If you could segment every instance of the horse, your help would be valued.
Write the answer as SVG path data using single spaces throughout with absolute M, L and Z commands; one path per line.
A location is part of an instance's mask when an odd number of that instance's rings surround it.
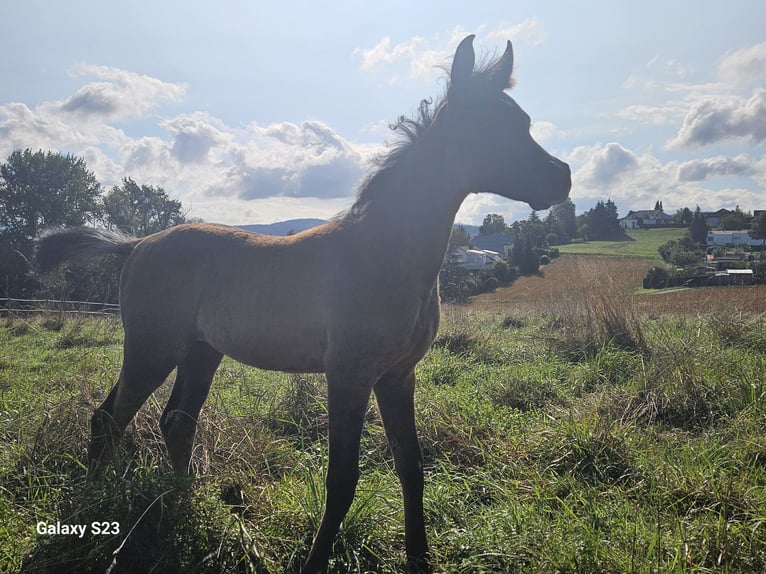
M 323 516 L 302 573 L 326 571 L 334 538 L 353 500 L 358 478 L 360 437 L 371 394 L 375 395 L 403 493 L 406 556 L 408 569 L 432 572 L 423 511 L 424 472 L 414 413 L 415 366 L 433 344 L 439 324 L 438 276 L 458 209 L 469 193 L 490 192 L 527 203 L 537 211 L 566 200 L 571 186 L 570 166 L 546 152 L 530 135 L 530 118 L 505 90 L 512 86 L 513 50 L 510 40 L 502 56 L 476 68 L 472 34 L 457 45 L 444 94 L 435 104 L 425 99 L 413 118 L 401 117 L 393 128 L 402 135 L 362 184 L 350 209 L 321 226 L 287 237 L 262 236 L 219 224 L 182 224 L 139 239 L 95 228 L 72 228 L 46 234 L 38 241 L 36 261 L 42 272 L 65 261 L 112 253 L 124 255 L 119 294 L 124 335 L 124 356 L 118 380 L 92 418 L 89 457 L 91 471 L 111 458 L 121 434 L 148 397 L 177 369 L 174 386 L 159 422 L 171 463 L 178 474 L 188 473 L 197 419 L 223 355 L 262 369 L 299 373 L 325 373 L 327 384 L 329 453 L 325 484 L 327 496 Z

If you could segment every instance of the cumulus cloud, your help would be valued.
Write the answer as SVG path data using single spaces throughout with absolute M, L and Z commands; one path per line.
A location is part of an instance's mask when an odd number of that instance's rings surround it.
M 219 128 L 219 122 L 202 111 L 187 115 L 181 115 L 161 123 L 162 127 L 168 130 L 174 137 L 172 148 L 172 155 L 181 163 L 198 163 L 206 160 L 211 149 L 218 144 L 223 142 L 227 139 L 224 133 Z
M 544 42 L 547 37 L 542 21 L 536 18 L 530 18 L 516 24 L 501 23 L 491 28 L 483 25 L 469 32 L 463 26 L 457 26 L 448 32 L 434 34 L 428 37 L 415 36 L 394 44 L 389 36 L 382 37 L 376 45 L 369 49 L 357 48 L 353 52 L 360 60 L 360 70 L 367 72 L 380 67 L 406 63 L 408 67 L 408 76 L 413 79 L 428 78 L 438 72 L 439 67 L 451 58 L 458 43 L 471 32 L 493 40 L 508 40 L 524 42 L 532 46 L 536 46 Z
M 249 141 L 237 147 L 232 154 L 232 164 L 223 183 L 210 189 L 210 195 L 228 195 L 245 199 L 254 199 L 276 196 L 328 198 L 352 196 L 367 169 L 367 157 L 327 125 L 316 121 L 306 121 L 300 125 L 284 122 L 267 126 L 251 126 Z
M 638 161 L 634 153 L 617 143 L 611 142 L 599 149 L 594 150 L 579 172 L 580 179 L 591 185 L 600 186 L 610 184 L 626 176 L 636 168 Z
M 79 89 L 77 93 L 61 104 L 61 110 L 77 115 L 99 119 L 121 120 L 142 117 L 150 110 L 162 102 L 177 102 L 183 98 L 186 88 L 180 84 L 165 82 L 153 77 L 142 75 L 112 67 L 81 64 L 72 69 L 72 76 L 94 77 L 104 81 L 89 83 Z
M 757 144 L 766 140 L 766 90 L 759 88 L 754 91 L 751 97 L 747 99 L 735 96 L 707 98 L 692 105 L 684 119 L 676 137 L 667 144 L 668 149 L 696 148 L 723 141 L 735 139 L 745 139 Z
M 22 103 L 0 104 L 0 155 L 7 155 L 17 148 L 60 150 L 84 157 L 100 182 L 108 188 L 127 176 L 146 184 L 161 186 L 192 210 L 192 214 L 240 224 L 252 219 L 245 215 L 250 204 L 274 210 L 274 199 L 283 198 L 315 207 L 319 197 L 329 205 L 343 205 L 351 201 L 358 185 L 366 173 L 375 147 L 351 143 L 326 124 L 316 121 L 233 127 L 203 111 L 165 116 L 156 125 L 164 131 L 152 136 L 134 137 L 117 126 L 122 121 L 145 117 L 153 110 L 164 112 L 184 95 L 185 87 L 113 68 L 83 65 L 77 68 L 78 75 L 96 76 L 99 81 L 87 83 L 63 101 L 44 102 L 32 108 Z M 210 215 L 207 206 L 216 206 Z
M 758 183 L 766 173 L 766 158 L 752 160 L 743 154 L 733 157 L 717 156 L 681 162 L 674 160 L 664 161 L 650 152 L 636 152 L 616 143 L 602 145 L 580 146 L 562 158 L 569 162 L 573 172 L 573 182 L 571 196 L 575 204 L 609 198 L 614 200 L 623 216 L 629 210 L 650 209 L 660 199 L 667 213 L 683 207 L 694 208 L 697 204 L 703 209 L 733 208 L 737 204 L 744 209 L 758 209 L 763 204 L 762 193 L 742 187 L 725 187 L 719 184 L 712 188 L 704 182 L 714 178 L 736 177 L 751 178 Z
M 753 46 L 730 52 L 728 52 L 721 57 L 718 64 L 718 70 L 720 77 L 726 81 L 738 84 L 750 85 L 760 83 L 766 78 L 766 41 Z
M 755 166 L 746 155 L 742 154 L 735 157 L 729 157 L 719 156 L 708 158 L 692 160 L 683 163 L 678 166 L 678 180 L 687 182 L 690 181 L 702 181 L 713 177 L 732 176 L 748 176 L 755 175 L 757 171 Z

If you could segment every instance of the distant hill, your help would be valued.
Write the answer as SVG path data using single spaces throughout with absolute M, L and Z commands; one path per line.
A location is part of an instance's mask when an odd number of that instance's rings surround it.
M 286 236 L 291 231 L 295 233 L 299 233 L 303 231 L 326 223 L 326 221 L 321 219 L 307 218 L 302 219 L 295 219 L 268 224 L 258 224 L 240 225 L 236 227 L 251 232 L 269 235 L 282 236 Z
M 456 222 L 452 227 L 457 227 L 461 225 L 469 235 L 472 238 L 478 236 L 480 227 L 475 225 L 463 224 Z
M 282 236 L 286 236 L 291 230 L 296 233 L 324 224 L 326 220 L 311 218 L 305 218 L 303 219 L 295 219 L 268 224 L 257 224 L 239 225 L 238 228 L 251 232 L 269 235 Z M 455 226 L 462 225 L 472 238 L 479 234 L 479 226 L 455 223 Z

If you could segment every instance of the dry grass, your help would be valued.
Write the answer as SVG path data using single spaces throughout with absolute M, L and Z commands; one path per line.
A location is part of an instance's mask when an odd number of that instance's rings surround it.
M 712 315 L 732 313 L 766 314 L 766 285 L 735 287 L 709 287 L 653 291 L 636 294 L 647 271 L 653 264 L 652 260 L 630 257 L 564 255 L 550 265 L 542 268 L 540 274 L 520 278 L 510 286 L 473 298 L 471 306 L 486 312 L 505 316 L 511 308 L 517 315 L 537 315 L 551 311 L 555 306 L 566 305 L 568 301 L 580 301 L 603 297 L 628 299 L 638 313 L 653 316 L 672 314 L 697 315 Z

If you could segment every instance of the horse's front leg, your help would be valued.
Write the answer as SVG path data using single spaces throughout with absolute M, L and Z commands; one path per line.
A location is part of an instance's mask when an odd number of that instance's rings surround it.
M 326 571 L 334 539 L 345 516 L 353 500 L 359 474 L 358 466 L 360 438 L 374 378 L 361 376 L 359 372 L 346 369 L 327 369 L 328 395 L 329 443 L 328 467 L 326 481 L 327 498 L 322 520 L 314 540 L 307 562 L 302 571 L 303 574 L 312 574 Z

